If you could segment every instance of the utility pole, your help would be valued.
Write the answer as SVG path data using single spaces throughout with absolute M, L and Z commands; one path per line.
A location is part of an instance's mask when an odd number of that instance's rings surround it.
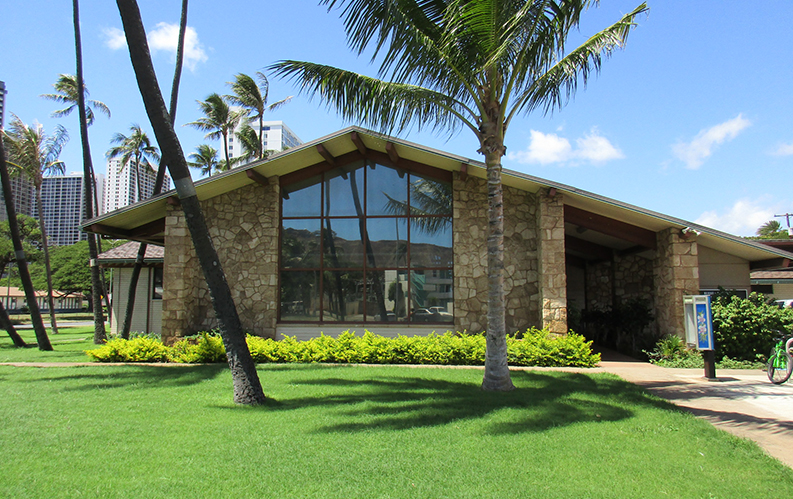
M 778 218 L 785 217 L 786 219 L 788 234 L 789 238 L 793 236 L 793 231 L 791 227 L 790 219 L 793 214 L 789 213 L 785 213 L 785 214 L 778 215 L 774 215 L 775 218 Z

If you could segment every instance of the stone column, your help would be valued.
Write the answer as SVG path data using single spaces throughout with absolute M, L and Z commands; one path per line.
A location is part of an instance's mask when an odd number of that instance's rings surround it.
M 181 337 L 195 333 L 194 325 L 199 296 L 197 289 L 202 286 L 206 287 L 202 279 L 198 279 L 200 271 L 190 235 L 186 225 L 185 217 L 180 207 L 167 206 L 165 238 L 164 273 L 163 280 L 164 284 L 162 310 L 162 338 L 165 343 L 169 344 Z
M 699 294 L 699 272 L 697 238 L 693 235 L 683 238 L 679 229 L 671 228 L 662 231 L 657 234 L 657 250 L 654 262 L 655 312 L 659 336 L 670 334 L 685 337 L 683 299 L 683 295 Z
M 567 321 L 566 275 L 564 233 L 564 211 L 563 194 L 554 191 L 552 197 L 547 189 L 542 189 L 537 195 L 538 210 L 537 208 L 539 241 L 538 248 L 540 300 L 541 307 L 542 325 L 553 333 L 560 334 L 567 334 Z

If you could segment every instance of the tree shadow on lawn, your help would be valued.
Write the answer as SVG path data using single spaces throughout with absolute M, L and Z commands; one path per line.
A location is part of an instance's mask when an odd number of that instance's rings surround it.
M 324 433 L 382 430 L 397 430 L 444 425 L 465 420 L 488 420 L 486 432 L 493 435 L 543 431 L 552 428 L 587 422 L 618 421 L 633 417 L 635 406 L 653 406 L 665 409 L 675 409 L 672 405 L 651 396 L 639 388 L 614 376 L 601 374 L 592 376 L 578 373 L 544 373 L 536 371 L 513 371 L 512 377 L 517 389 L 504 393 L 483 392 L 477 384 L 414 376 L 378 376 L 363 381 L 336 377 L 306 380 L 294 379 L 295 385 L 313 385 L 324 388 L 318 395 L 268 402 L 263 408 L 272 411 L 289 411 L 312 407 L 336 408 L 345 419 L 344 423 L 322 427 L 318 431 Z
M 99 389 L 127 388 L 131 385 L 139 385 L 146 388 L 155 387 L 177 387 L 194 385 L 214 378 L 224 371 L 228 370 L 228 364 L 218 364 L 187 365 L 169 366 L 139 366 L 135 365 L 127 366 L 89 366 L 55 367 L 42 368 L 54 375 L 37 378 L 32 378 L 25 382 L 46 382 L 80 380 L 80 384 L 64 387 L 65 391 L 87 391 Z

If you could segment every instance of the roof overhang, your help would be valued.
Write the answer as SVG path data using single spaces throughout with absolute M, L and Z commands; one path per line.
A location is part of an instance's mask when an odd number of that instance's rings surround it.
M 688 237 L 695 235 L 698 244 L 762 265 L 789 266 L 792 253 L 686 221 L 624 203 L 567 185 L 505 169 L 502 173 L 502 184 L 535 194 L 541 189 L 564 194 L 568 236 L 577 237 L 576 231 L 588 224 L 593 224 L 601 239 L 588 242 L 623 251 L 638 251 L 655 249 L 648 239 L 648 234 L 671 228 Z M 425 165 L 450 172 L 486 179 L 486 167 L 484 163 L 419 145 L 358 127 L 350 127 L 260 161 L 254 162 L 214 176 L 196 181 L 195 186 L 199 200 L 209 199 L 254 183 L 266 183 L 273 176 L 282 177 L 309 167 L 331 163 L 337 158 L 358 154 L 362 157 L 374 157 L 398 166 L 400 162 L 413 165 Z M 163 245 L 167 204 L 179 204 L 174 190 L 86 221 L 83 225 L 84 230 L 107 236 Z

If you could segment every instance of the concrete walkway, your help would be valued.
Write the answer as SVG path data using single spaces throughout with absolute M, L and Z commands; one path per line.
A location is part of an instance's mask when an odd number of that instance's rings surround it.
M 605 351 L 599 368 L 643 387 L 655 395 L 665 399 L 722 429 L 743 438 L 754 440 L 771 455 L 793 469 L 793 379 L 784 385 L 774 385 L 769 381 L 765 372 L 758 370 L 716 370 L 717 381 L 704 378 L 704 369 L 683 369 L 663 368 Z

